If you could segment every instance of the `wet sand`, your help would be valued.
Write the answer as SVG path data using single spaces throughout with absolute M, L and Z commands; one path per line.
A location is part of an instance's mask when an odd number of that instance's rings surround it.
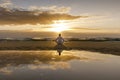
M 69 42 L 65 42 L 63 48 L 61 49 L 66 50 L 82 50 L 95 51 L 104 53 L 109 54 L 111 54 L 120 55 L 120 41 L 105 41 L 101 42 L 89 41 L 67 41 Z M 55 42 L 53 41 L 0 41 L 0 50 L 55 50 L 57 46 Z

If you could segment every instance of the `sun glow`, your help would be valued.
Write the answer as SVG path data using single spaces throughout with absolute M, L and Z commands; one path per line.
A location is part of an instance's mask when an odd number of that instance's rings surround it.
M 64 31 L 68 29 L 67 25 L 66 25 L 64 20 L 58 20 L 60 21 L 55 21 L 54 24 L 50 25 L 52 26 L 51 31 L 57 32 L 61 32 Z

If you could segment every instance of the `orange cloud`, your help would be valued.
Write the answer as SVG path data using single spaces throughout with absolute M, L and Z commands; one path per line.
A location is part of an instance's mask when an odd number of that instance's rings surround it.
M 50 9 L 44 11 L 42 10 L 35 10 L 37 9 L 33 10 L 29 10 L 21 9 L 15 8 L 17 9 L 11 9 L 4 7 L 0 7 L 0 25 L 8 25 L 12 24 L 16 25 L 29 24 L 35 25 L 38 24 L 51 24 L 54 22 L 52 21 L 59 20 L 71 20 L 81 18 L 85 18 L 89 16 L 76 16 L 68 14 L 69 13 L 62 13 L 65 12 L 68 10 L 68 9 L 64 7 L 60 8 L 59 9 L 58 14 L 56 10 L 57 9 L 59 8 L 54 7 Z M 60 11 L 64 11 L 61 13 L 60 12 Z

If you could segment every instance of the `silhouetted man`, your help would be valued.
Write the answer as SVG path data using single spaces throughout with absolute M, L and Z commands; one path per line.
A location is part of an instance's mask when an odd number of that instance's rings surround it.
M 61 34 L 59 34 L 59 36 L 55 39 L 57 40 L 55 40 L 58 45 L 63 45 L 64 41 L 64 40 L 61 36 Z

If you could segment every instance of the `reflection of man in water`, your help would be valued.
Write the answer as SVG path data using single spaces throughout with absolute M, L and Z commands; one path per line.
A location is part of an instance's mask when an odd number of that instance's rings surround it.
M 55 40 L 58 45 L 63 45 L 64 41 L 64 40 L 61 36 L 61 34 L 59 34 L 59 36 L 55 39 L 57 40 Z
M 60 56 L 63 50 L 64 49 L 57 49 L 57 52 L 59 53 L 59 57 Z

